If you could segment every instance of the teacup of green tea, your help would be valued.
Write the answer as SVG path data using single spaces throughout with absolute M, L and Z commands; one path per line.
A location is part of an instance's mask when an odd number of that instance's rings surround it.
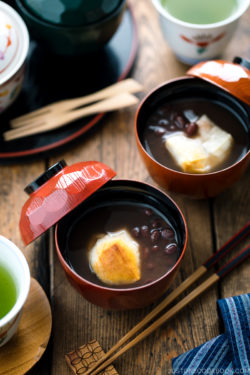
M 248 8 L 250 0 L 152 0 L 153 3 L 159 14 L 162 31 L 165 38 L 178 59 L 184 63 L 192 65 L 204 60 L 213 59 L 218 58 L 232 37 L 240 17 Z
M 20 249 L 13 243 L 4 237 L 0 235 L 0 347 L 9 341 L 16 331 L 21 317 L 22 309 L 28 295 L 30 284 L 30 271 L 26 260 Z

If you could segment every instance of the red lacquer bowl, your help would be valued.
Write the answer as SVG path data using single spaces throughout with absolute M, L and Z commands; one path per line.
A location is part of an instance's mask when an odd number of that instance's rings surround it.
M 240 98 L 244 94 L 244 102 L 230 94 L 231 83 L 227 82 L 223 82 L 222 76 L 215 79 L 207 74 L 206 78 L 200 76 L 202 72 L 201 65 L 199 64 L 200 71 L 193 68 L 190 74 L 195 75 L 200 78 L 188 77 L 182 77 L 166 82 L 149 93 L 141 103 L 137 111 L 135 122 L 135 133 L 138 148 L 147 169 L 152 178 L 162 187 L 170 191 L 194 198 L 206 198 L 215 196 L 229 187 L 239 179 L 248 166 L 250 160 L 249 143 L 247 152 L 241 156 L 242 157 L 229 167 L 211 173 L 197 174 L 186 173 L 172 169 L 154 159 L 147 151 L 144 145 L 143 134 L 147 120 L 160 103 L 175 100 L 193 97 L 202 97 L 208 100 L 215 100 L 234 114 L 236 113 L 238 118 L 246 133 L 246 137 L 250 138 L 250 113 L 248 101 L 250 98 L 248 90 L 250 87 L 249 75 L 245 72 L 244 86 L 241 91 L 240 78 L 237 79 L 237 88 L 234 90 Z M 248 70 L 243 68 L 243 72 Z M 217 66 L 221 66 L 220 62 Z
M 166 271 L 166 273 L 158 279 L 142 286 L 134 287 L 127 289 L 106 287 L 95 284 L 82 277 L 73 270 L 68 261 L 66 248 L 67 240 L 67 232 L 72 223 L 83 213 L 86 208 L 86 204 L 90 204 L 89 201 L 84 202 L 76 209 L 66 216 L 57 224 L 55 234 L 56 249 L 61 264 L 70 282 L 80 293 L 85 298 L 92 303 L 107 309 L 117 310 L 134 309 L 141 308 L 150 304 L 164 294 L 169 288 L 177 273 L 185 252 L 187 243 L 187 229 L 185 220 L 180 210 L 174 202 L 164 193 L 149 185 L 140 182 L 123 180 L 117 180 L 109 182 L 91 196 L 91 204 L 98 205 L 98 202 L 104 202 L 113 201 L 114 195 L 120 194 L 120 199 L 124 201 L 132 196 L 136 197 L 136 201 L 149 204 L 153 207 L 156 206 L 162 210 L 168 211 L 170 220 L 173 224 L 179 238 L 179 256 L 177 261 L 171 269 Z
M 50 168 L 30 184 L 24 190 L 30 195 L 23 207 L 20 220 L 20 229 L 23 241 L 27 245 L 51 227 L 56 223 L 55 238 L 56 249 L 61 264 L 70 282 L 82 296 L 92 303 L 108 309 L 133 309 L 143 307 L 151 303 L 164 294 L 169 287 L 179 268 L 186 250 L 187 240 L 187 226 L 182 213 L 174 201 L 158 189 L 144 183 L 127 180 L 111 180 L 115 175 L 114 171 L 106 165 L 95 161 L 81 162 L 68 166 L 63 160 Z M 164 275 L 146 285 L 128 288 L 112 288 L 95 284 L 76 272 L 70 262 L 67 252 L 72 243 L 69 235 L 81 216 L 93 209 L 104 204 L 116 204 L 117 201 L 123 204 L 134 202 L 154 208 L 162 213 L 170 222 L 176 233 L 178 246 L 178 259 L 171 269 L 167 269 Z

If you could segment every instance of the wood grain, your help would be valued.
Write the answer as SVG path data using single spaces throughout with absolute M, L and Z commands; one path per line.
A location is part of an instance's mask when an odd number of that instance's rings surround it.
M 86 375 L 97 375 L 101 370 L 105 370 L 107 366 L 111 365 L 115 360 L 142 340 L 143 340 L 158 328 L 164 323 L 169 321 L 172 317 L 176 316 L 178 312 L 182 310 L 186 305 L 191 303 L 195 299 L 219 280 L 219 276 L 215 273 L 214 273 L 203 282 L 199 285 L 191 292 L 172 307 L 169 309 L 146 328 L 132 339 L 109 358 L 102 363 L 103 364 L 98 365 L 96 369 L 91 369 L 91 368 L 86 371 Z
M 138 98 L 131 94 L 125 92 L 89 105 L 82 108 L 71 110 L 67 110 L 63 108 L 62 111 L 58 110 L 49 112 L 24 121 L 24 123 L 18 124 L 18 126 L 14 129 L 9 130 L 3 133 L 4 139 L 7 141 L 13 140 L 18 138 L 22 138 L 26 136 L 31 135 L 42 133 L 46 131 L 50 131 L 57 129 L 70 123 L 75 120 L 104 112 L 108 112 L 113 111 L 132 106 L 138 103 Z
M 72 350 L 94 338 L 98 339 L 106 351 L 124 334 L 146 315 L 150 308 L 131 312 L 108 312 L 85 301 L 64 281 L 64 275 L 56 258 L 53 276 L 55 280 L 53 302 L 54 311 L 56 316 L 53 353 L 53 374 L 70 373 L 61 360 L 61 355 Z M 137 373 L 164 374 L 170 367 L 170 361 L 172 357 L 201 343 L 218 334 L 219 330 L 215 301 L 218 297 L 217 289 L 213 288 L 191 306 L 187 308 L 172 321 L 155 332 L 131 351 L 117 360 L 115 365 L 119 373 Z M 127 109 L 107 116 L 97 130 L 85 138 L 81 145 L 63 155 L 69 164 L 79 160 L 99 160 L 109 165 L 117 171 L 117 178 L 139 179 L 154 184 L 148 175 L 137 152 L 133 130 L 135 110 Z M 133 77 L 144 85 L 146 93 L 156 85 L 175 76 L 185 74 L 186 66 L 177 62 L 162 37 L 159 27 L 157 18 L 151 3 L 142 0 L 133 2 L 134 9 L 139 31 L 140 46 L 136 65 L 133 71 Z M 184 260 L 182 269 L 174 285 L 177 285 L 196 269 L 207 257 L 213 253 L 212 224 L 210 218 L 210 201 L 191 201 L 172 195 L 182 210 L 189 224 L 189 246 Z M 67 317 L 71 312 L 75 317 L 69 321 Z M 62 340 L 62 332 L 67 339 Z M 57 160 L 53 159 L 51 165 Z
M 88 369 L 92 367 L 94 363 L 98 362 L 105 354 L 97 340 L 93 340 L 69 353 L 65 354 L 65 359 L 69 367 L 73 373 L 77 375 L 84 374 Z M 99 375 L 119 375 L 112 364 L 103 370 Z
M 219 246 L 249 220 L 250 194 L 249 188 L 250 184 L 250 179 L 249 168 L 247 172 L 242 179 L 214 200 L 214 212 L 217 246 Z M 249 276 L 250 266 L 250 261 L 248 260 L 231 274 L 230 276 L 221 282 L 220 289 L 220 297 L 223 298 L 249 292 L 250 282 Z M 233 253 L 234 254 L 248 244 L 249 244 L 249 237 L 243 243 L 239 245 Z
M 27 259 L 33 275 L 36 276 L 38 268 L 35 248 L 39 247 L 39 241 L 25 248 L 22 242 L 19 230 L 19 220 L 22 207 L 27 198 L 26 194 L 24 191 L 24 187 L 32 181 L 44 171 L 45 167 L 44 161 L 38 161 L 34 162 L 30 162 L 25 164 L 14 164 L 10 166 L 0 166 L 1 185 L 0 192 L 1 196 L 0 203 L 0 222 L 1 234 L 15 243 L 23 252 Z
M 140 84 L 131 78 L 126 79 L 122 80 L 91 94 L 76 98 L 58 101 L 35 110 L 19 117 L 11 120 L 10 123 L 11 128 L 17 128 L 25 125 L 27 120 L 37 119 L 45 115 L 52 114 L 55 112 L 63 112 L 75 109 L 80 106 L 87 105 L 123 93 L 131 93 L 141 92 L 143 88 Z M 101 112 L 99 109 L 97 113 Z
M 28 163 L 16 164 L 0 167 L 1 184 L 0 189 L 0 221 L 1 233 L 19 246 L 27 258 L 33 275 L 41 280 L 45 280 L 43 284 L 51 298 L 53 317 L 53 337 L 47 351 L 49 359 L 40 361 L 41 365 L 28 372 L 32 374 L 71 375 L 64 359 L 65 354 L 96 338 L 106 351 L 147 314 L 155 305 L 140 310 L 117 312 L 104 310 L 85 301 L 69 284 L 54 252 L 54 240 L 52 231 L 43 241 L 39 240 L 25 248 L 22 244 L 18 228 L 21 207 L 26 198 L 22 188 L 44 171 L 47 164 L 51 165 L 63 158 L 70 164 L 86 160 L 98 160 L 107 164 L 117 172 L 117 177 L 144 181 L 156 186 L 148 175 L 137 150 L 134 133 L 134 120 L 136 109 L 134 107 L 106 115 L 100 123 L 70 148 L 57 150 L 49 160 L 32 160 Z M 170 323 L 165 324 L 128 352 L 115 361 L 115 366 L 119 374 L 147 374 L 164 375 L 170 372 L 172 358 L 218 335 L 223 329 L 219 323 L 216 304 L 217 299 L 242 293 L 249 291 L 249 261 L 239 268 L 181 312 Z M 178 285 L 189 275 L 210 255 L 249 220 L 249 169 L 242 179 L 229 189 L 214 199 L 199 201 L 191 200 L 171 194 L 181 209 L 188 223 L 189 238 L 187 251 L 179 273 L 171 289 Z M 157 85 L 174 77 L 184 75 L 188 67 L 177 61 L 163 38 L 156 13 L 150 0 L 131 0 L 138 28 L 139 38 L 138 56 L 132 74 L 134 78 L 144 85 L 145 91 L 137 96 L 141 98 Z M 249 39 L 250 35 L 250 8 L 241 19 L 235 35 L 222 57 L 230 61 L 236 55 L 250 59 Z
M 51 309 L 47 298 L 43 290 L 38 282 L 32 277 L 30 291 L 27 300 L 24 306 L 22 315 L 18 330 L 14 337 L 4 346 L 0 349 L 0 375 L 21 375 L 26 373 L 34 364 L 40 360 L 47 346 L 51 331 L 52 323 Z

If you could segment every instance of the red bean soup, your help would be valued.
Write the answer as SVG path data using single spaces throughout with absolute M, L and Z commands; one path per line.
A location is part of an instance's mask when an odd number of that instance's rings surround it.
M 193 174 L 213 172 L 227 168 L 245 156 L 249 149 L 250 142 L 249 119 L 249 107 L 229 93 L 207 82 L 197 78 L 184 77 L 170 81 L 160 86 L 146 97 L 138 111 L 136 122 L 139 139 L 143 147 L 150 156 L 162 165 L 174 170 Z M 204 168 L 189 168 L 189 159 L 197 163 L 201 160 L 210 165 Z M 195 160 L 194 153 L 188 154 L 191 149 L 205 152 Z M 196 149 L 197 143 L 202 146 Z
M 222 105 L 218 103 L 198 98 L 186 98 L 183 99 L 160 104 L 152 113 L 148 119 L 142 135 L 143 143 L 146 150 L 154 159 L 172 169 L 181 171 L 180 167 L 177 165 L 165 146 L 166 138 L 172 134 L 182 131 L 189 137 L 195 136 L 197 129 L 196 120 L 200 118 L 204 114 L 219 127 L 231 134 L 234 140 L 233 146 L 228 157 L 211 172 L 223 169 L 233 164 L 243 156 L 248 151 L 248 136 L 246 130 L 242 125 L 237 115 Z
M 64 219 L 63 227 L 67 228 L 64 232 L 60 226 L 59 246 L 65 250 L 61 251 L 67 262 L 74 271 L 86 280 L 101 286 L 121 289 L 133 288 L 147 284 L 165 275 L 174 265 L 182 252 L 185 239 L 185 225 L 178 210 L 171 200 L 164 199 L 165 194 L 159 191 L 159 196 L 163 197 L 163 200 L 147 194 L 142 190 L 129 186 L 124 182 L 120 188 L 119 181 L 112 181 L 89 198 L 71 214 Z M 139 280 L 131 284 L 115 285 L 107 285 L 100 280 L 91 269 L 88 255 L 98 239 L 111 232 L 117 232 L 124 229 L 139 246 L 141 275 Z M 141 183 L 133 182 L 135 186 L 146 185 Z M 157 190 L 150 186 L 150 190 Z M 109 188 L 110 184 L 112 188 L 110 192 Z

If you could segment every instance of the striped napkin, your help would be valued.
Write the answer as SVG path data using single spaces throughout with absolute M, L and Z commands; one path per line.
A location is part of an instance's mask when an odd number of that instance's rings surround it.
M 174 375 L 230 375 L 250 375 L 250 293 L 238 296 L 232 297 L 220 300 L 218 302 L 219 311 L 224 322 L 225 329 L 225 333 L 211 340 L 204 344 L 177 357 L 172 360 L 173 372 Z

